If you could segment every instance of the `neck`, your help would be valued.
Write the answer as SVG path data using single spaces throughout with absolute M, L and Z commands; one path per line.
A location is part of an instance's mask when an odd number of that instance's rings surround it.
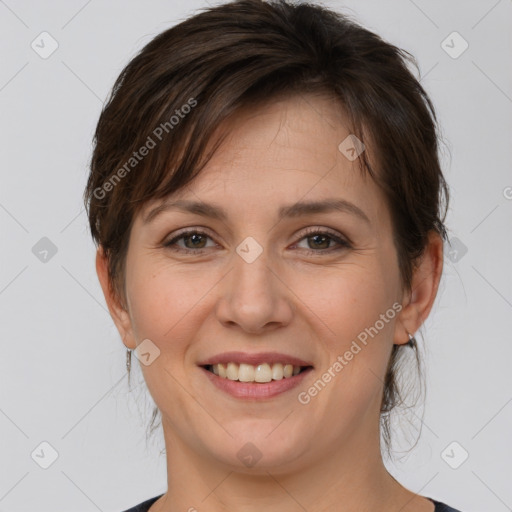
M 263 510 L 267 512 L 293 512 L 297 511 L 320 512 L 335 510 L 342 512 L 360 512 L 364 510 L 379 510 L 383 512 L 401 509 L 405 512 L 412 510 L 430 512 L 434 508 L 426 499 L 419 497 L 402 487 L 387 471 L 381 457 L 378 430 L 371 432 L 359 427 L 347 438 L 327 447 L 322 453 L 305 451 L 301 458 L 284 465 L 263 468 L 256 465 L 250 469 L 221 463 L 215 458 L 206 457 L 183 442 L 163 419 L 167 456 L 168 492 L 151 507 L 151 512 L 203 511 L 214 512 L 255 512 Z

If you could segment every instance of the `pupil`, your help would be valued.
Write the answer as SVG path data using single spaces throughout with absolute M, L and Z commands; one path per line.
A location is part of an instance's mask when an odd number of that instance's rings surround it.
M 197 247 L 196 241 L 197 243 L 197 241 L 201 242 L 202 235 L 198 234 L 192 234 L 194 235 L 189 235 L 188 239 L 193 241 L 193 245 Z
M 317 239 L 322 239 L 324 240 L 324 244 L 327 239 L 328 238 L 324 235 L 315 235 L 311 238 L 315 239 L 315 244 Z

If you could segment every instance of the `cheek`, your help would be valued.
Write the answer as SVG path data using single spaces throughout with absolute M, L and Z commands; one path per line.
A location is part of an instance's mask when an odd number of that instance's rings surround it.
M 339 350 L 348 344 L 367 328 L 374 325 L 379 319 L 394 303 L 396 285 L 391 277 L 393 270 L 381 268 L 381 264 L 373 259 L 366 265 L 351 264 L 331 272 L 323 271 L 309 278 L 302 277 L 296 284 L 297 296 L 302 298 L 304 303 L 315 315 L 318 334 L 322 333 L 331 346 L 330 352 L 334 349 Z M 390 330 L 390 323 L 386 323 L 383 332 Z
M 180 288 L 179 283 L 175 283 L 174 287 L 170 286 L 170 275 L 151 263 L 151 259 L 140 255 L 133 255 L 127 258 L 126 288 L 129 299 L 130 314 L 133 330 L 138 342 L 146 338 L 152 339 L 160 348 L 162 335 L 172 327 L 173 318 L 179 308 L 179 304 L 173 291 Z
M 330 370 L 337 376 L 332 378 L 327 375 L 325 379 L 331 379 L 328 385 L 332 391 L 324 394 L 325 405 L 335 411 L 338 404 L 342 403 L 357 416 L 379 397 L 393 343 L 393 332 L 397 313 L 393 306 L 396 302 L 397 274 L 396 270 L 377 258 L 372 258 L 364 265 L 353 264 L 325 275 L 319 274 L 318 279 L 309 281 L 309 295 L 304 288 L 297 295 L 307 297 L 306 303 L 316 316 L 314 329 L 318 335 L 318 342 L 323 342 L 323 347 L 329 354 L 321 370 L 326 372 Z
M 202 306 L 207 300 L 205 293 L 215 285 L 213 273 L 181 271 L 169 261 L 164 259 L 140 256 L 132 258 L 130 269 L 127 273 L 127 294 L 130 298 L 130 313 L 133 331 L 138 341 L 147 338 L 151 339 L 160 349 L 164 353 L 183 351 L 185 345 L 178 340 L 186 340 L 188 336 L 192 336 L 198 325 L 198 317 L 202 315 L 204 310 Z
M 356 429 L 364 430 L 369 414 L 378 416 L 384 378 L 392 345 L 393 326 L 397 312 L 391 307 L 394 303 L 393 288 L 394 284 L 389 275 L 381 271 L 381 266 L 374 257 L 364 265 L 348 265 L 315 280 L 308 280 L 310 294 L 305 296 L 306 289 L 301 290 L 300 295 L 315 314 L 308 317 L 315 318 L 313 328 L 317 336 L 317 341 L 328 354 L 318 369 L 317 379 L 301 390 L 302 401 L 311 400 L 301 411 L 315 410 L 315 416 L 329 418 L 325 423 L 332 427 L 322 429 L 320 435 L 326 451 L 341 436 L 347 435 Z

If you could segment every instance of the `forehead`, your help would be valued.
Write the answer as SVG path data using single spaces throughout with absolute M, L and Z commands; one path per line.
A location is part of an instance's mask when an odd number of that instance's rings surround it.
M 387 213 L 382 192 L 368 175 L 362 172 L 357 159 L 351 161 L 342 150 L 350 140 L 351 132 L 340 104 L 327 96 L 297 95 L 289 98 L 276 100 L 255 108 L 245 108 L 238 111 L 220 126 L 210 141 L 210 146 L 219 134 L 226 134 L 225 139 L 198 176 L 187 186 L 171 196 L 177 199 L 183 198 L 207 201 L 222 202 L 226 210 L 243 205 L 243 213 L 252 212 L 262 208 L 268 209 L 300 200 L 319 200 L 323 198 L 339 197 L 360 205 L 369 217 L 376 219 Z M 144 212 L 160 202 L 156 201 L 146 205 Z

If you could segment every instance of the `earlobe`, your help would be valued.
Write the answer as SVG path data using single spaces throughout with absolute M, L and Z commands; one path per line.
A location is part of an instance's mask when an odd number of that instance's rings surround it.
M 108 268 L 108 259 L 105 254 L 102 246 L 100 245 L 97 250 L 96 257 L 96 270 L 101 287 L 111 316 L 117 328 L 125 346 L 131 349 L 136 349 L 136 344 L 133 335 L 129 313 L 126 308 L 122 305 L 118 296 L 111 284 Z
M 423 254 L 413 273 L 411 287 L 411 291 L 405 297 L 402 309 L 395 324 L 394 343 L 398 345 L 409 343 L 409 333 L 414 335 L 429 315 L 436 298 L 443 267 L 443 241 L 441 236 L 436 232 L 432 231 L 429 235 L 428 242 Z

